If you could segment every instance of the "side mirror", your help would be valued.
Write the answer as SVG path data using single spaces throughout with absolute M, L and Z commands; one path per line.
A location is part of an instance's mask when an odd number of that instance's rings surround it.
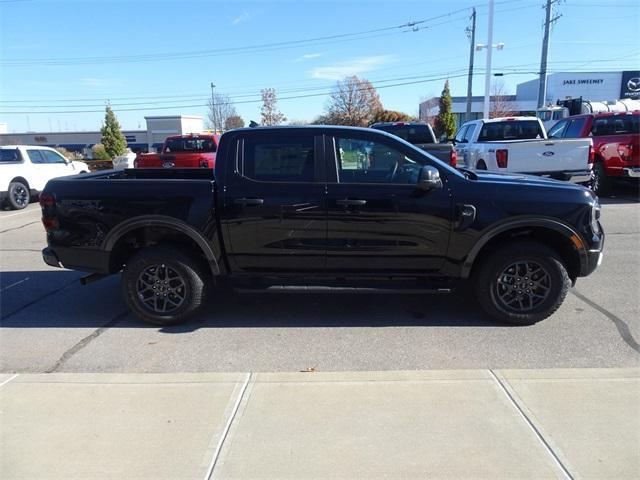
M 418 180 L 417 185 L 419 189 L 425 191 L 429 191 L 435 189 L 442 188 L 443 184 L 440 175 L 439 170 L 432 166 L 428 165 L 422 167 L 420 171 Z

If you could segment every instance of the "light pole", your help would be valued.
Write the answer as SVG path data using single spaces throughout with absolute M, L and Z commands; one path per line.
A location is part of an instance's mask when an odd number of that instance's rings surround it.
M 479 51 L 483 49 L 487 49 L 486 69 L 485 76 L 485 91 L 483 111 L 483 118 L 489 118 L 490 102 L 491 72 L 492 49 L 502 50 L 504 47 L 504 43 L 493 44 L 493 27 L 494 5 L 494 0 L 489 0 L 488 25 L 488 37 L 487 44 L 476 44 L 476 51 Z
M 216 113 L 215 104 L 214 90 L 215 86 L 213 82 L 210 83 L 211 89 L 211 113 L 213 125 L 214 134 L 217 133 L 217 117 Z

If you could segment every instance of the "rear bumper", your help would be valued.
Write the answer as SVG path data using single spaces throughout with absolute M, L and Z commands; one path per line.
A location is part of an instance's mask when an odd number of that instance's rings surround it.
M 623 171 L 623 176 L 633 178 L 640 178 L 640 167 L 631 167 L 629 168 L 624 168 Z
M 559 172 L 556 174 L 552 174 L 551 177 L 556 179 L 566 181 L 573 183 L 587 183 L 591 181 L 593 176 L 592 170 L 581 170 L 579 171 L 575 171 Z
M 75 247 L 70 248 L 56 247 L 47 247 L 42 250 L 43 259 L 46 264 L 54 267 L 61 267 L 73 270 L 104 274 L 109 274 L 109 253 L 101 250 L 77 248 Z

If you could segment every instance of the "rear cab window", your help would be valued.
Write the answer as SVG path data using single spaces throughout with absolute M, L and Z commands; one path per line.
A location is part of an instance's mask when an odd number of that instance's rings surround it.
M 397 136 L 412 144 L 431 144 L 436 143 L 435 139 L 427 125 L 408 125 L 375 125 L 373 128 L 387 132 Z
M 610 115 L 612 116 L 598 117 L 594 119 L 591 130 L 592 136 L 617 135 L 620 134 L 636 134 L 640 133 L 640 115 Z
M 460 130 L 456 134 L 454 139 L 456 143 L 462 143 L 466 142 L 465 137 L 466 133 L 469 129 L 473 131 L 472 125 L 463 125 Z
M 203 137 L 194 137 L 188 138 L 172 138 L 166 140 L 165 149 L 165 153 L 188 152 L 201 153 L 216 152 L 216 143 L 213 138 Z
M 545 138 L 539 123 L 537 120 L 508 120 L 497 122 L 491 122 L 485 123 L 482 127 L 478 140 L 480 142 L 490 141 L 538 139 Z

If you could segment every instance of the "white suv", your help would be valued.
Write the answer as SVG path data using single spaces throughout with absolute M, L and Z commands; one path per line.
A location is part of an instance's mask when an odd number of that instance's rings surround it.
M 0 204 L 7 204 L 14 209 L 23 209 L 29 204 L 31 196 L 39 194 L 44 188 L 47 182 L 53 178 L 89 172 L 87 163 L 68 160 L 55 150 L 47 147 L 20 145 L 0 146 Z

